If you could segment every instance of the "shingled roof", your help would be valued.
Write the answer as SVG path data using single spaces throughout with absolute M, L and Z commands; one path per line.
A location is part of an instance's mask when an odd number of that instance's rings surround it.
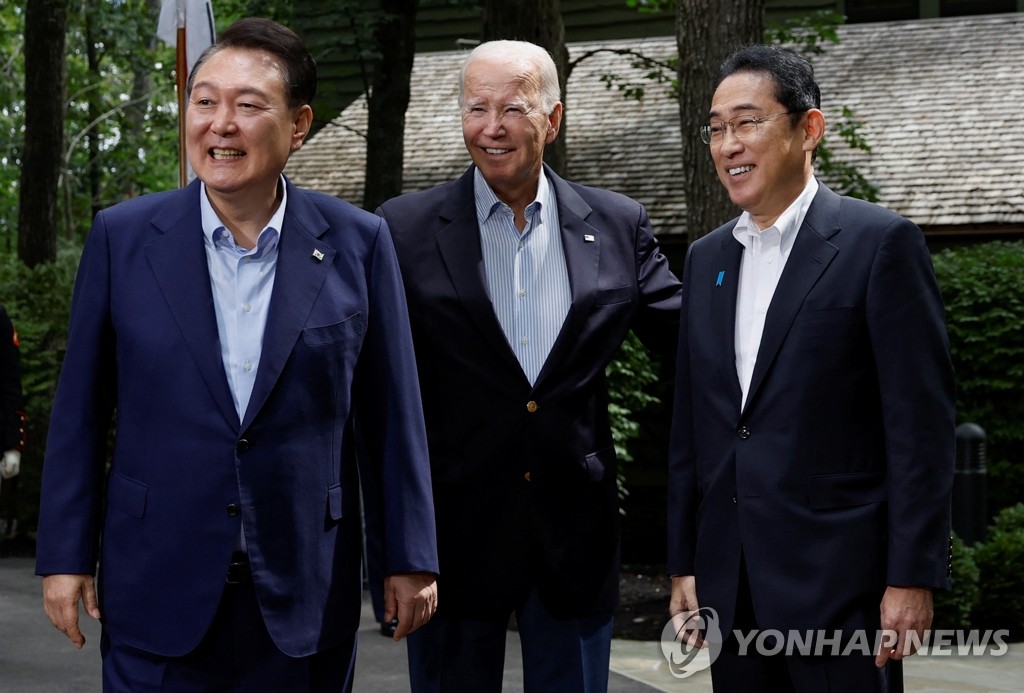
M 879 190 L 879 202 L 916 221 L 927 232 L 1024 232 L 1024 189 L 1019 181 L 1024 162 L 1019 112 L 1024 105 L 1024 13 L 853 25 L 840 28 L 841 41 L 814 60 L 827 119 L 838 120 L 844 107 L 852 109 L 873 152 L 847 151 L 834 135 L 830 137 L 838 156 L 855 165 Z M 570 77 L 566 101 L 569 177 L 578 182 L 617 190 L 646 204 L 658 234 L 685 233 L 678 107 L 663 85 L 648 84 L 642 102 L 624 98 L 616 89 L 608 89 L 600 76 L 612 73 L 642 84 L 643 74 L 627 57 L 601 50 L 576 66 Z M 409 191 L 427 188 L 459 175 L 470 163 L 462 138 L 457 103 L 457 75 L 465 52 L 442 52 L 416 55 L 405 135 L 404 188 Z M 315 135 L 291 160 L 286 173 L 298 184 L 358 202 L 362 196 L 365 153 L 366 106 L 361 98 Z M 662 60 L 675 53 L 675 39 L 671 38 L 571 44 L 571 58 L 600 49 L 631 49 Z

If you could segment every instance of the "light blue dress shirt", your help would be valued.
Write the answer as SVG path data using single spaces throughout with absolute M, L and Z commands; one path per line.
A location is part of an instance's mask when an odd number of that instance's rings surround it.
M 554 194 L 542 170 L 536 198 L 526 208 L 526 227 L 521 233 L 515 225 L 512 208 L 499 200 L 477 169 L 474 180 L 475 199 L 487 285 L 494 310 L 509 343 L 531 385 L 535 382 L 560 331 L 571 305 L 571 293 Z
M 280 233 L 287 202 L 286 188 L 282 179 L 283 198 L 279 207 L 258 237 L 256 246 L 251 251 L 240 247 L 215 212 L 207 197 L 205 183 L 202 188 L 201 203 L 202 222 L 223 364 L 239 418 L 244 418 L 260 362 L 264 332 L 275 277 Z

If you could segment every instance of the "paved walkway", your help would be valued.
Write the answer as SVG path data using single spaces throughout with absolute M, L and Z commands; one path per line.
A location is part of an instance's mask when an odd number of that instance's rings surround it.
M 23 558 L 1 558 L 0 563 L 0 693 L 93 693 L 100 690 L 99 625 L 86 617 L 82 628 L 88 641 L 83 651 L 76 650 L 48 624 L 42 612 L 39 579 L 32 575 L 33 560 Z M 905 690 L 920 693 L 1020 693 L 1024 688 L 1024 643 L 1012 644 L 1004 656 L 916 656 L 905 661 Z M 705 670 L 687 679 L 675 679 L 668 671 L 659 643 L 615 640 L 613 644 L 609 693 L 711 693 L 710 675 Z M 358 693 L 401 693 L 408 690 L 405 643 L 396 643 L 378 633 L 367 598 L 364 605 L 354 689 Z M 522 667 L 517 634 L 510 632 L 505 675 L 505 693 L 522 692 Z

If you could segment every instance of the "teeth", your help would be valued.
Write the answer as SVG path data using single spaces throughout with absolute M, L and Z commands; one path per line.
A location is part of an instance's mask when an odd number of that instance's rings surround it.
M 733 176 L 743 173 L 751 171 L 753 168 L 753 166 L 749 165 L 733 168 L 728 169 L 728 173 Z
M 215 159 L 219 159 L 240 158 L 244 156 L 244 152 L 231 149 L 220 149 L 214 148 L 211 153 Z
M 495 154 L 493 155 L 504 154 L 511 150 L 505 149 L 485 148 L 485 151 L 489 154 Z

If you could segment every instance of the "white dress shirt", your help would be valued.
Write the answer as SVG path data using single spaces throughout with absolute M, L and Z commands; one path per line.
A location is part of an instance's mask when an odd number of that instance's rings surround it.
M 818 181 L 812 175 L 801 193 L 778 218 L 772 226 L 762 230 L 756 225 L 748 212 L 743 212 L 733 230 L 733 235 L 743 246 L 738 288 L 735 333 L 735 360 L 742 393 L 741 411 L 745 404 L 764 328 L 766 316 L 780 278 L 808 209 L 818 189 Z

